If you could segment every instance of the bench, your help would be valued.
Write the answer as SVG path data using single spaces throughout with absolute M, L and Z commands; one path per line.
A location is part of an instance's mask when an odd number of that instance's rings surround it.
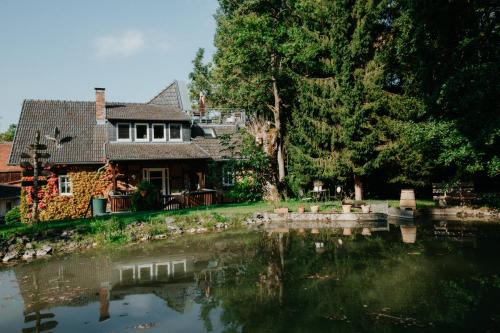
M 443 183 L 432 183 L 433 200 L 437 202 L 439 207 L 446 207 L 450 205 L 455 205 L 457 204 L 464 205 L 469 203 L 477 198 L 474 192 L 474 184 L 471 182 L 463 182 L 457 184 L 453 186 L 448 186 Z

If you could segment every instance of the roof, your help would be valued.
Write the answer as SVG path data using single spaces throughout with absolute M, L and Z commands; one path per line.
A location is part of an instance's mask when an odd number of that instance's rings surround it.
M 162 105 L 175 107 L 185 111 L 191 109 L 188 90 L 186 85 L 184 82 L 175 80 L 159 93 L 148 102 L 148 104 Z
M 141 120 L 176 121 L 189 121 L 190 119 L 186 113 L 182 112 L 180 108 L 167 105 L 144 104 L 138 103 L 106 103 L 106 118 L 113 120 Z
M 17 186 L 5 185 L 0 185 L 0 199 L 14 198 L 19 197 L 21 192 L 21 188 Z
M 185 159 L 208 159 L 212 157 L 198 145 L 192 142 L 178 143 L 123 143 L 111 142 L 106 145 L 106 157 L 111 160 L 162 160 Z
M 22 170 L 19 166 L 11 166 L 7 165 L 12 146 L 12 143 L 8 142 L 9 143 L 0 143 L 0 172 L 18 172 Z
M 213 129 L 217 137 L 216 138 L 205 136 L 197 136 L 193 138 L 193 142 L 200 146 L 203 150 L 207 152 L 213 159 L 218 160 L 222 160 L 227 159 L 227 156 L 231 153 L 228 149 L 221 144 L 220 135 L 229 135 L 230 139 L 229 142 L 238 145 L 240 138 L 237 126 L 233 125 L 203 125 L 198 127 L 198 129 L 206 130 L 207 129 Z M 197 132 L 194 129 L 193 132 Z
M 97 123 L 95 117 L 95 102 L 88 102 L 45 100 L 25 100 L 22 109 L 18 126 L 15 137 L 9 164 L 19 164 L 21 160 L 20 155 L 27 150 L 28 145 L 34 143 L 34 135 L 38 129 L 41 133 L 41 143 L 47 145 L 47 151 L 51 156 L 48 162 L 62 164 L 95 164 L 103 162 L 104 152 L 104 145 L 107 139 L 106 126 Z M 46 139 L 45 135 L 53 136 L 56 125 L 60 131 L 60 139 L 70 135 L 71 141 L 63 144 L 61 148 L 57 148 L 55 142 Z

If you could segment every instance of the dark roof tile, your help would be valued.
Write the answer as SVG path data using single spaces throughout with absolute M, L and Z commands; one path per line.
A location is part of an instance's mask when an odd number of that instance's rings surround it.
M 106 118 L 112 120 L 140 120 L 185 121 L 189 121 L 190 119 L 186 113 L 182 112 L 180 108 L 171 106 L 163 105 L 132 103 L 106 103 Z
M 189 159 L 208 159 L 212 157 L 204 150 L 197 145 L 191 142 L 181 143 L 117 143 L 113 142 L 106 145 L 106 155 L 109 160 L 154 160 Z

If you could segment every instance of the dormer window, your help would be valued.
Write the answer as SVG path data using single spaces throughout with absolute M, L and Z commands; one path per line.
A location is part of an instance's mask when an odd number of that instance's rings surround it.
M 127 123 L 118 123 L 117 126 L 117 141 L 131 141 L 131 125 Z
M 152 127 L 153 137 L 153 141 L 165 141 L 166 139 L 166 128 L 165 124 L 153 124 Z
M 169 124 L 169 141 L 173 141 L 173 142 L 177 141 L 178 142 L 182 141 L 182 125 L 180 124 Z
M 148 124 L 141 124 L 137 123 L 136 125 L 135 123 L 135 141 L 140 142 L 149 142 L 149 137 Z

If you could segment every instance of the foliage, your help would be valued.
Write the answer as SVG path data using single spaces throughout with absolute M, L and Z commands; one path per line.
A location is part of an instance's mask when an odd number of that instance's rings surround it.
M 208 179 L 212 181 L 216 179 L 222 179 L 222 172 L 234 172 L 235 184 L 229 190 L 228 196 L 238 201 L 256 201 L 262 199 L 267 183 L 272 182 L 273 174 L 269 167 L 270 163 L 269 158 L 259 145 L 255 142 L 255 138 L 244 130 L 240 130 L 239 137 L 236 144 L 235 139 L 228 137 L 221 137 L 221 143 L 226 160 L 222 165 L 218 164 L 211 166 Z
M 158 199 L 157 195 L 159 190 L 155 186 L 155 185 L 146 180 L 142 180 L 139 184 L 136 191 L 132 194 L 131 201 L 131 205 L 132 211 L 149 211 L 157 208 L 158 204 Z
M 5 219 L 5 223 L 8 225 L 19 223 L 21 221 L 20 208 L 19 206 L 16 206 L 6 213 L 4 219 Z
M 47 179 L 47 185 L 42 187 L 37 194 L 39 199 L 39 215 L 40 221 L 72 219 L 88 216 L 92 213 L 89 208 L 90 201 L 93 196 L 106 196 L 111 186 L 111 174 L 109 168 L 105 171 L 99 172 L 92 168 L 82 167 L 65 167 L 59 166 L 52 170 L 55 171 Z M 33 187 L 24 187 L 22 191 L 21 200 L 21 209 L 23 222 L 27 221 L 31 215 L 32 195 Z M 69 176 L 72 187 L 72 195 L 59 195 L 58 182 L 58 174 L 64 172 Z M 30 180 L 31 177 L 24 177 L 24 180 Z
M 203 65 L 203 60 L 205 51 L 203 48 L 199 48 L 193 61 L 192 60 L 193 67 L 193 71 L 189 74 L 189 78 L 190 82 L 188 86 L 190 94 L 191 101 L 197 101 L 201 92 L 206 98 L 206 103 L 210 105 L 210 100 L 212 96 L 212 80 L 211 76 L 212 65 L 210 62 Z
M 277 124 L 279 139 L 286 143 L 288 167 L 287 183 L 296 190 L 318 178 L 330 184 L 340 182 L 352 183 L 354 174 L 368 184 L 392 183 L 401 185 L 424 186 L 433 181 L 471 180 L 475 177 L 490 177 L 494 182 L 484 181 L 493 189 L 499 180 L 500 168 L 498 148 L 500 144 L 499 83 L 500 30 L 498 24 L 498 10 L 491 2 L 456 0 L 446 2 L 390 0 L 340 2 L 325 0 L 305 0 L 283 1 L 246 0 L 241 1 L 219 0 L 220 9 L 217 15 L 216 51 L 211 76 L 214 100 L 225 106 L 244 108 L 251 112 L 272 116 Z
M 5 132 L 1 133 L 0 134 L 0 142 L 4 141 L 7 142 L 11 142 L 15 139 L 14 138 L 17 127 L 17 125 L 15 124 L 10 124 L 8 128 Z

